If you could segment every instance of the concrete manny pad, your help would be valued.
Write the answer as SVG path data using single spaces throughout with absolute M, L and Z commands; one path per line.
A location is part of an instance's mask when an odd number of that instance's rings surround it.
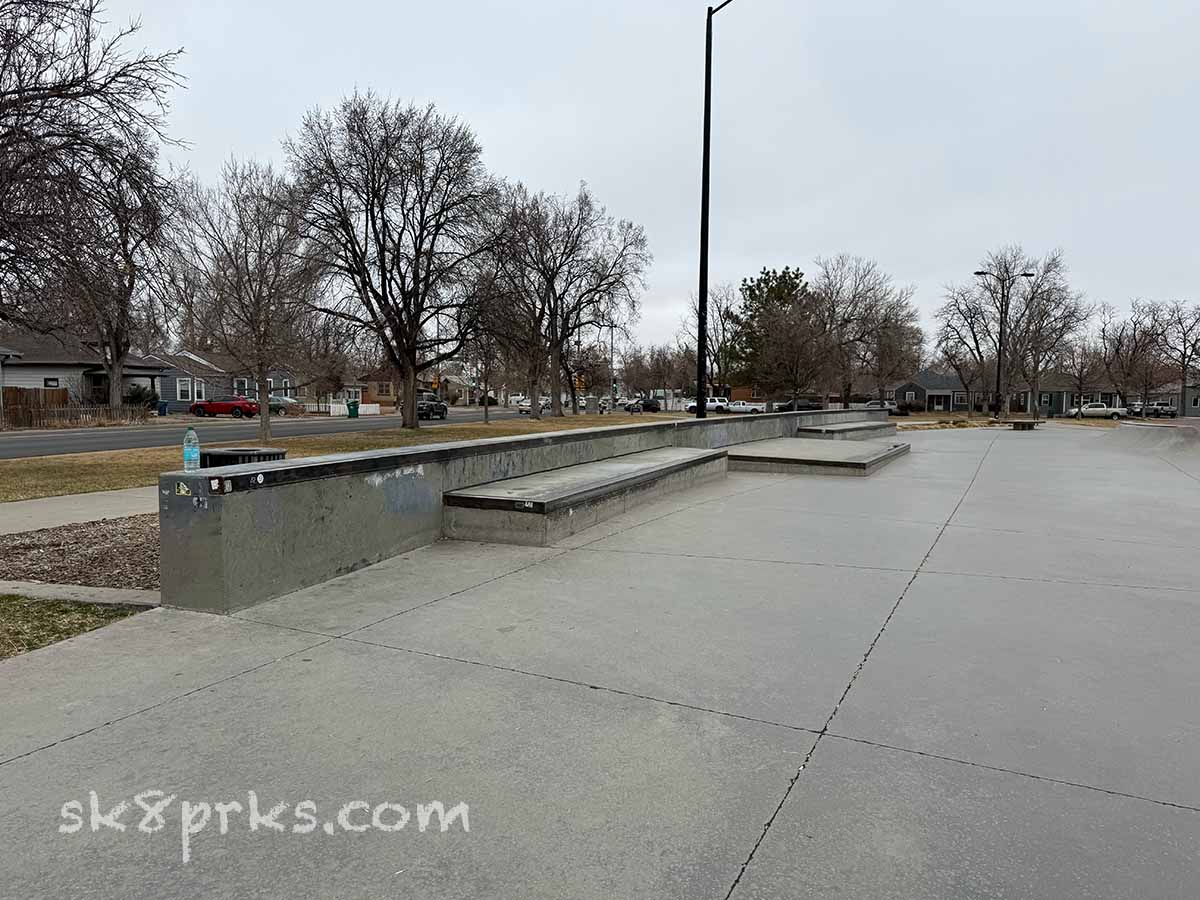
M 912 449 L 868 479 L 741 471 L 653 497 L 542 547 L 442 540 L 222 616 L 161 608 L 0 664 L 0 885 L 16 897 L 296 896 L 462 898 L 788 898 L 806 896 L 959 898 L 1195 897 L 1200 878 L 1200 655 L 1200 585 L 1193 562 L 1200 495 L 1191 448 L 1126 446 L 1122 430 L 1049 423 L 1032 433 L 976 428 L 905 434 Z M 755 443 L 809 443 L 787 436 L 723 446 L 730 458 Z M 145 807 L 172 795 L 160 827 Z M 123 799 L 122 832 L 103 819 Z M 385 498 L 413 495 L 390 477 Z M 812 441 L 853 450 L 871 441 Z
M 869 476 L 882 466 L 909 452 L 910 446 L 902 442 L 853 438 L 825 438 L 802 436 L 794 438 L 777 438 L 736 445 L 728 451 L 730 468 L 739 471 L 772 472 L 786 474 Z

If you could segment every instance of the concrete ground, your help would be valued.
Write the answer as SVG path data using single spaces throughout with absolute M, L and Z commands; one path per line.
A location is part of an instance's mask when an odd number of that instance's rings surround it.
M 980 429 L 909 434 L 914 450 L 868 479 L 741 473 L 612 519 L 547 549 L 443 542 L 227 618 L 160 609 L 0 664 L 0 880 L 11 897 L 666 898 L 1195 898 L 1200 880 L 1200 578 L 1200 451 L 1163 454 L 1111 430 L 1049 425 L 1032 434 Z M 433 802 L 469 804 L 468 821 L 440 819 Z M 250 791 L 261 815 L 284 803 L 274 820 L 249 822 Z M 102 819 L 123 799 L 122 832 Z M 144 810 L 167 798 L 175 795 L 160 819 Z
M 102 491 L 0 503 L 0 534 L 10 534 L 71 524 L 158 512 L 157 486 L 143 487 L 109 491 Z

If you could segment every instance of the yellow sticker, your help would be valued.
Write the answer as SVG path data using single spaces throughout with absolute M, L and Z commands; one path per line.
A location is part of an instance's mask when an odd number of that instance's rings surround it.
M 175 490 L 176 495 L 181 496 L 191 496 L 192 492 L 185 482 L 180 481 L 176 483 Z

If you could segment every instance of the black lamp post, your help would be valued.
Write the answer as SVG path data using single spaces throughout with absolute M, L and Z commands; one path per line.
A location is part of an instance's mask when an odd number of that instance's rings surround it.
M 1001 409 L 1002 369 L 1004 360 L 1006 329 L 1010 305 L 1011 289 L 1019 278 L 1034 278 L 1035 274 L 1031 272 L 1024 272 L 1017 274 L 1008 273 L 1003 275 L 986 270 L 978 270 L 973 273 L 976 277 L 984 278 L 989 277 L 996 279 L 1000 287 L 1001 310 L 1000 315 L 997 349 L 995 388 L 995 395 L 997 407 L 996 414 L 1000 415 Z
M 696 417 L 706 418 L 706 375 L 709 221 L 710 147 L 711 113 L 712 47 L 712 28 L 714 15 L 730 4 L 734 0 L 725 0 L 717 6 L 707 8 L 706 33 L 702 172 L 698 313 Z

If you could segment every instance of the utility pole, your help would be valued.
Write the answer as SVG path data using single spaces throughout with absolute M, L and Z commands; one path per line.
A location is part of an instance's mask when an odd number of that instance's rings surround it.
M 705 70 L 704 96 L 700 238 L 698 308 L 696 417 L 706 418 L 707 375 L 706 370 L 709 240 L 710 159 L 712 57 L 712 37 L 713 17 L 733 0 L 726 0 L 716 7 L 708 7 L 706 18 Z

